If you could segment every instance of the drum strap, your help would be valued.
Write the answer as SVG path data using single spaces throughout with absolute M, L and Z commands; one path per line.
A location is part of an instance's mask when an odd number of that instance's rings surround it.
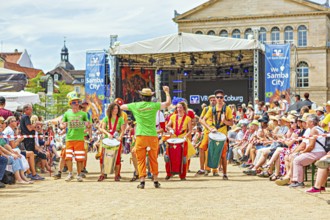
M 116 118 L 115 123 L 113 128 L 112 125 L 111 121 L 112 121 L 110 117 L 109 119 L 109 130 L 111 135 L 115 135 L 113 134 L 115 133 L 118 122 L 119 117 L 117 115 Z
M 226 104 L 224 104 L 221 111 L 219 118 L 218 120 L 217 115 L 218 115 L 216 110 L 216 106 L 214 106 L 212 110 L 214 118 L 215 125 L 216 129 L 219 129 L 227 125 L 225 124 L 220 125 L 221 121 L 221 116 L 222 114 L 226 114 Z
M 180 126 L 178 126 L 178 123 L 179 117 L 177 113 L 176 118 L 176 122 L 175 135 L 178 136 L 181 134 L 182 127 L 186 117 L 186 115 L 185 113 L 180 124 Z

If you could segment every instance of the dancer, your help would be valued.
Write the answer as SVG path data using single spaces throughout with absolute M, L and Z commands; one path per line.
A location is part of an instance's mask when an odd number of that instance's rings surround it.
M 158 103 L 160 102 L 152 102 L 151 100 L 154 93 L 151 89 L 145 88 L 138 92 L 141 94 L 142 102 L 131 103 L 120 106 L 122 110 L 127 110 L 132 111 L 137 123 L 136 132 L 136 141 L 135 146 L 138 163 L 138 167 L 140 180 L 140 184 L 138 186 L 139 189 L 145 189 L 146 165 L 146 156 L 147 150 L 150 161 L 151 169 L 153 175 L 153 179 L 155 188 L 159 188 L 160 184 L 158 181 L 158 164 L 157 160 L 158 152 L 158 140 L 156 128 L 156 115 L 158 110 L 163 109 L 167 107 L 171 104 L 171 99 L 168 86 L 163 86 L 163 89 L 166 95 L 166 102 Z

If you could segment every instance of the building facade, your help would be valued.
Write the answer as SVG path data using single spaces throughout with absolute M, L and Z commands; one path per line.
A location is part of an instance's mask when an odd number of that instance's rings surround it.
M 252 33 L 253 28 L 259 28 L 259 40 L 267 44 L 276 44 L 291 43 L 291 94 L 301 94 L 302 97 L 305 92 L 310 92 L 310 98 L 318 104 L 321 104 L 330 99 L 330 92 L 329 88 L 330 80 L 330 59 L 329 55 L 330 37 L 330 11 L 328 5 L 320 5 L 309 1 L 297 0 L 220 0 L 211 0 L 195 8 L 175 17 L 174 20 L 178 25 L 179 32 L 214 35 L 225 37 L 242 38 L 249 38 Z

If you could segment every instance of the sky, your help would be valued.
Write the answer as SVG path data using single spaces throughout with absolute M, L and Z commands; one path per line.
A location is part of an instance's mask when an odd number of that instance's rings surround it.
M 85 63 L 86 51 L 91 50 L 100 50 L 109 48 L 110 35 L 114 34 L 118 35 L 118 41 L 122 44 L 131 43 L 137 41 L 165 35 L 172 34 L 177 32 L 177 25 L 172 21 L 175 9 L 180 13 L 185 12 L 207 1 L 208 0 L 54 0 L 13 0 L 1 5 L 0 10 L 0 52 L 13 52 L 16 48 L 19 51 L 27 50 L 31 57 L 32 62 L 35 68 L 42 69 L 45 73 L 53 69 L 60 61 L 60 53 L 63 46 L 64 36 L 66 39 L 66 45 L 69 50 L 69 62 L 74 65 L 76 69 L 85 69 Z M 314 0 L 315 2 L 323 3 L 327 0 Z

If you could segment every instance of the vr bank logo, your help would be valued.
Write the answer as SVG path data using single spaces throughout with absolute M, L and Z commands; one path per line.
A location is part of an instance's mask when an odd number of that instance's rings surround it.
M 281 50 L 283 49 L 273 49 L 272 56 L 275 57 L 283 57 L 284 55 L 283 51 Z
M 190 95 L 190 104 L 200 104 L 200 96 L 198 95 Z
M 90 59 L 90 63 L 91 65 L 95 65 L 99 64 L 99 57 L 97 56 L 92 56 Z

